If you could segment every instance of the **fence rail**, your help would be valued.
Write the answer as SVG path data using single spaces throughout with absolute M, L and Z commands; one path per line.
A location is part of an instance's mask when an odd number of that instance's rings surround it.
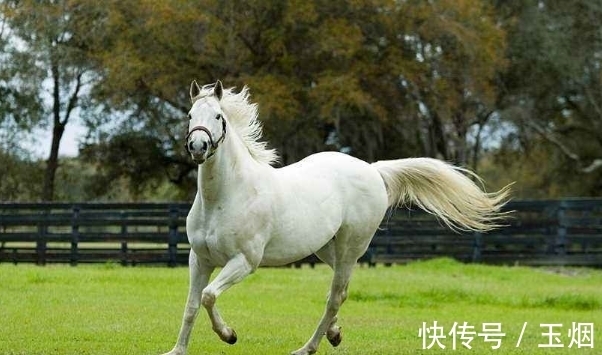
M 408 262 L 412 260 L 448 256 L 464 262 L 476 262 L 498 264 L 602 266 L 602 199 L 571 199 L 569 200 L 515 201 L 508 204 L 505 209 L 512 211 L 505 227 L 486 233 L 457 233 L 443 226 L 432 216 L 421 211 L 402 209 L 394 210 L 384 219 L 367 252 L 360 261 L 371 265 Z M 75 265 L 82 263 L 117 262 L 123 265 L 162 264 L 172 266 L 187 264 L 188 243 L 185 231 L 185 221 L 190 205 L 179 203 L 106 204 L 90 203 L 69 204 L 61 203 L 0 203 L 0 262 L 47 264 L 45 263 L 68 263 Z M 315 257 L 309 257 L 296 264 L 317 262 Z
M 552 265 L 566 265 L 602 267 L 602 199 L 574 200 L 514 201 L 505 206 L 506 211 L 512 211 L 506 221 L 507 226 L 487 233 L 456 233 L 443 226 L 431 216 L 421 211 L 408 211 L 398 210 L 387 220 L 383 221 L 382 229 L 378 231 L 373 240 L 369 251 L 373 263 L 381 262 L 386 263 L 407 261 L 427 258 L 448 256 L 464 262 L 477 262 L 495 264 Z
M 34 262 L 38 264 L 55 263 L 70 263 L 74 265 L 81 263 L 118 262 L 124 265 L 133 265 L 149 263 L 162 263 L 172 266 L 188 263 L 188 248 L 185 230 L 185 220 L 190 204 L 72 204 L 52 203 L 50 204 L 0 204 L 0 262 Z

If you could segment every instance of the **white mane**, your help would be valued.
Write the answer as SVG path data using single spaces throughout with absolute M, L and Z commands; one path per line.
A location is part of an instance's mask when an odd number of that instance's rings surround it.
M 267 142 L 263 141 L 259 141 L 262 136 L 262 126 L 258 118 L 257 104 L 249 102 L 249 90 L 246 85 L 239 93 L 235 93 L 233 88 L 225 89 L 220 104 L 231 126 L 241 139 L 247 148 L 251 156 L 259 162 L 267 164 L 272 164 L 278 161 L 279 158 L 276 149 L 267 149 Z M 207 95 L 206 89 L 207 85 L 202 88 L 201 93 L 192 100 L 193 102 Z

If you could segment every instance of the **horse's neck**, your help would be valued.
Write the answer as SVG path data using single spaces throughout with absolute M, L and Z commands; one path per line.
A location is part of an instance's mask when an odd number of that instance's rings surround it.
M 209 158 L 205 163 L 199 166 L 198 175 L 198 196 L 205 208 L 211 208 L 222 203 L 226 200 L 230 199 L 235 195 L 240 198 L 244 198 L 248 194 L 252 193 L 253 187 L 249 185 L 255 175 L 259 173 L 260 168 L 258 163 L 251 157 L 246 147 L 239 137 L 231 132 L 217 149 L 213 157 Z

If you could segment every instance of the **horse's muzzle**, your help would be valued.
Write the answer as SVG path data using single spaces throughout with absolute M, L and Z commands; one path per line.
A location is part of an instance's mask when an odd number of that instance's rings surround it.
M 204 148 L 200 149 L 189 149 L 188 151 L 194 163 L 198 164 L 202 164 L 206 161 L 208 157 L 207 152 L 207 148 Z

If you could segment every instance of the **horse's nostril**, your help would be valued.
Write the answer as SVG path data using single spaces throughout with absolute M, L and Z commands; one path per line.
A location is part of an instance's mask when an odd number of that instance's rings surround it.
M 191 140 L 188 144 L 188 150 L 191 151 L 193 150 L 193 143 Z
M 207 150 L 208 144 L 207 146 L 207 142 L 203 142 L 202 148 L 203 150 Z

